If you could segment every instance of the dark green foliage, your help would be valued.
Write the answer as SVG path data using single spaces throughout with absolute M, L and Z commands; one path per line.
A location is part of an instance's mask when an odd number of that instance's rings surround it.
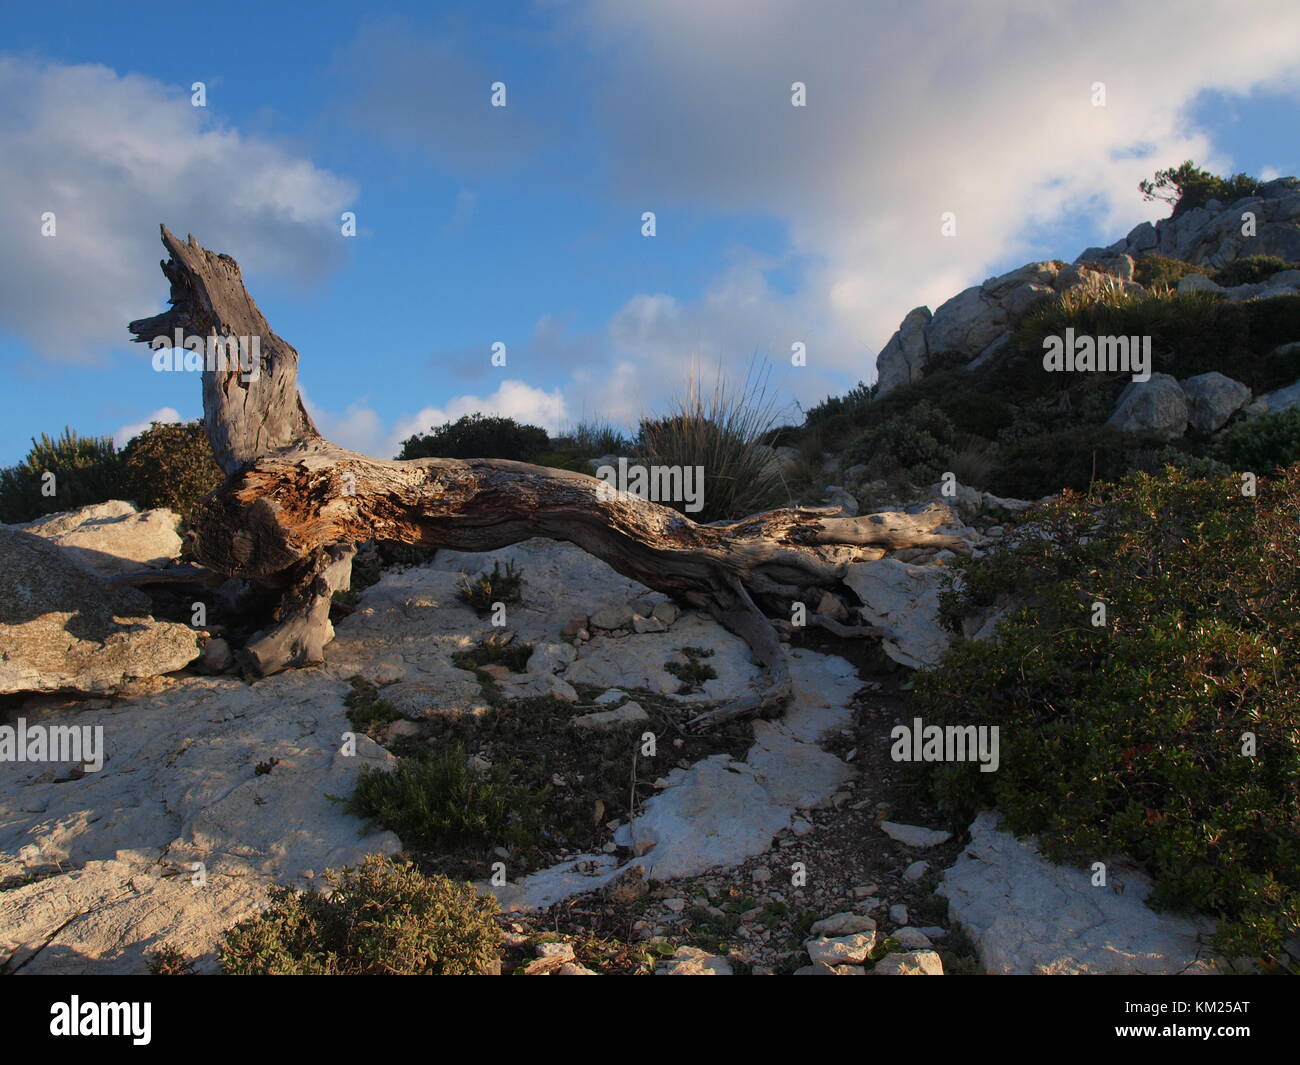
M 51 438 L 45 434 L 32 442 L 32 447 L 24 460 L 17 465 L 0 470 L 0 521 L 7 523 L 27 522 L 46 514 L 76 509 L 88 505 L 127 497 L 124 485 L 121 459 L 109 438 L 82 437 L 68 427 L 59 438 Z M 41 494 L 46 472 L 54 473 L 54 493 L 51 497 Z
M 540 835 L 539 810 L 543 795 L 510 783 L 505 771 L 497 766 L 487 769 L 471 768 L 465 750 L 458 746 L 438 751 L 423 751 L 401 760 L 393 771 L 364 766 L 348 808 L 353 812 L 396 833 L 408 848 L 432 850 L 444 847 L 528 845 Z
M 1177 167 L 1157 171 L 1153 178 L 1138 183 L 1145 200 L 1160 200 L 1174 205 L 1171 217 L 1178 217 L 1213 200 L 1217 200 L 1226 205 L 1255 193 L 1260 182 L 1242 173 L 1223 179 L 1195 166 L 1194 161 L 1188 160 Z
M 494 563 L 491 573 L 484 571 L 471 578 L 461 575 L 457 591 L 458 598 L 481 614 L 491 611 L 495 603 L 516 603 L 520 601 L 523 579 L 521 571 L 509 560 L 503 572 L 498 561 Z
M 1212 279 L 1222 287 L 1233 287 L 1244 284 L 1254 284 L 1265 281 L 1277 272 L 1292 269 L 1292 265 L 1285 260 L 1274 256 L 1247 256 L 1234 261 L 1215 274 Z
M 904 476 L 918 483 L 929 483 L 937 480 L 949 466 L 957 441 L 957 431 L 951 420 L 938 407 L 926 400 L 921 400 L 905 411 L 901 411 L 872 426 L 845 454 L 844 465 L 865 464 L 868 468 L 867 477 L 897 478 Z
M 548 436 L 543 428 L 519 423 L 508 417 L 487 416 L 476 412 L 431 429 L 428 434 L 416 434 L 404 441 L 398 459 L 402 460 L 435 457 L 466 459 L 477 458 L 507 459 L 527 462 L 548 448 Z
M 453 654 L 452 659 L 455 665 L 459 668 L 477 671 L 488 665 L 503 665 L 513 673 L 523 673 L 533 650 L 532 643 L 513 640 L 507 643 L 488 638 L 470 650 Z
M 493 918 L 498 911 L 495 899 L 441 876 L 424 876 L 409 864 L 370 854 L 361 866 L 326 873 L 325 890 L 304 893 L 285 887 L 271 888 L 268 910 L 226 931 L 220 954 L 223 972 L 233 975 L 468 975 L 492 973 L 498 969 L 502 935 Z
M 1134 265 L 1134 280 L 1145 287 L 1161 286 L 1174 288 L 1181 279 L 1189 274 L 1198 273 L 1204 276 L 1210 276 L 1213 272 L 1212 268 L 1201 266 L 1184 261 L 1151 253 L 1138 256 Z
M 167 507 L 185 518 L 199 499 L 221 486 L 225 476 L 214 458 L 203 421 L 184 424 L 152 423 L 150 428 L 129 441 L 122 453 L 127 495 L 142 508 Z
M 1126 853 L 1144 865 L 1154 879 L 1153 905 L 1210 912 L 1220 918 L 1218 945 L 1228 956 L 1253 955 L 1269 965 L 1300 924 L 1300 663 L 1293 651 L 1300 639 L 1299 537 L 1300 468 L 1260 482 L 1258 498 L 1242 496 L 1238 479 L 1196 479 L 1181 471 L 1133 475 L 1090 500 L 1069 495 L 1034 515 L 1045 537 L 1027 537 L 1018 548 L 957 564 L 962 591 L 945 596 L 943 618 L 951 626 L 973 609 L 1009 598 L 1023 605 L 1002 622 L 995 642 L 958 642 L 937 669 L 919 675 L 912 712 L 928 724 L 984 724 L 1000 726 L 1001 766 L 985 774 L 973 763 L 928 766 L 942 804 L 958 818 L 995 804 L 1018 833 L 1038 833 L 1049 856 L 1087 863 Z M 1106 625 L 1091 624 L 1096 602 L 1106 604 Z M 1245 732 L 1257 738 L 1256 755 L 1242 753 Z
M 998 365 L 1006 397 L 1019 402 L 1072 385 L 1078 378 L 1104 378 L 1103 374 L 1046 372 L 1042 367 L 1043 339 L 1051 335 L 1063 336 L 1067 327 L 1073 327 L 1076 335 L 1151 336 L 1153 371 L 1170 374 L 1180 379 L 1217 369 L 1248 385 L 1257 393 L 1270 391 L 1300 379 L 1300 353 L 1282 357 L 1270 354 L 1273 350 L 1300 337 L 1300 294 L 1233 303 L 1214 293 L 1162 294 L 1116 306 L 1095 303 L 1067 308 L 1056 302 L 1027 315 L 1015 332 L 1013 352 Z
M 714 650 L 691 646 L 682 647 L 682 654 L 689 660 L 685 663 L 671 661 L 665 664 L 665 670 L 681 681 L 676 694 L 690 694 L 700 691 L 704 683 L 717 677 L 716 671 L 702 660 L 713 656 Z
M 1227 430 L 1219 439 L 1214 449 L 1214 457 L 1239 472 L 1267 473 L 1280 466 L 1289 466 L 1300 461 L 1300 407 L 1274 414 L 1266 415 L 1238 423 Z
M 370 735 L 383 726 L 400 718 L 401 714 L 390 704 L 381 698 L 378 687 L 360 676 L 353 676 L 351 680 L 352 690 L 346 695 L 344 700 L 349 721 L 355 730 Z
M 1129 455 L 1135 446 L 1134 438 L 1105 426 L 1080 426 L 1062 430 L 1042 432 L 998 447 L 987 490 L 1001 496 L 1022 499 L 1036 499 L 1064 489 L 1086 490 L 1096 480 L 1115 480 L 1130 469 Z

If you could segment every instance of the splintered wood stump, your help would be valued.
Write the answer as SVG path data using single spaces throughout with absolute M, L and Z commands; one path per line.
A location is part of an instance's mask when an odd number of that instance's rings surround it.
M 182 332 L 203 338 L 260 337 L 257 372 L 218 366 L 202 372 L 205 421 L 214 452 L 229 479 L 193 513 L 190 547 L 197 561 L 215 572 L 283 590 L 274 626 L 251 641 L 243 656 L 246 667 L 260 675 L 321 661 L 333 633 L 328 614 L 332 592 L 348 588 L 354 546 L 369 539 L 469 551 L 490 551 L 537 536 L 572 543 L 604 561 L 619 573 L 708 613 L 746 642 L 769 676 L 763 691 L 704 714 L 696 722 L 707 725 L 741 716 L 778 712 L 792 695 L 789 665 L 775 625 L 788 625 L 795 603 L 804 603 L 808 621 L 843 635 L 880 636 L 876 630 L 842 624 L 815 611 L 827 590 L 852 605 L 857 597 L 842 581 L 848 565 L 908 547 L 931 546 L 966 552 L 965 541 L 932 531 L 952 518 L 946 508 L 936 506 L 919 514 L 886 513 L 847 518 L 828 508 L 782 509 L 724 523 L 700 525 L 674 510 L 632 495 L 613 493 L 593 476 L 504 460 L 378 460 L 338 447 L 320 437 L 300 401 L 296 383 L 298 352 L 274 334 L 247 291 L 235 260 L 178 239 L 163 226 L 161 238 L 171 257 L 161 265 L 171 284 L 171 310 L 128 326 L 138 342 Z

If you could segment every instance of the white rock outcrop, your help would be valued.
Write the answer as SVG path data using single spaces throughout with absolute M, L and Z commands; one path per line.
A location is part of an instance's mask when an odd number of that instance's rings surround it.
M 1020 840 L 1001 828 L 996 813 L 984 812 L 971 824 L 971 841 L 945 876 L 937 892 L 949 898 L 951 919 L 965 928 L 977 947 L 982 966 L 989 972 L 1012 974 L 1148 974 L 1203 973 L 1211 971 L 1204 942 L 1213 928 L 1208 922 L 1153 911 L 1144 904 L 1150 889 L 1149 880 L 1139 871 L 1109 863 L 1106 886 L 1093 886 L 1091 871 L 1051 863 L 1041 855 L 1032 841 Z

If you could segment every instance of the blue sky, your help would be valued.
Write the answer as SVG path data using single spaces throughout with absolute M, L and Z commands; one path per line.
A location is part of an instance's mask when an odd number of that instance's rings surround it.
M 1137 179 L 1190 156 L 1215 168 L 1275 176 L 1300 172 L 1300 5 L 1259 3 L 1247 21 L 1232 4 L 991 3 L 577 2 L 466 4 L 281 4 L 269 1 L 212 6 L 135 3 L 4 5 L 0 33 L 0 220 L 11 239 L 0 247 L 0 463 L 18 461 L 33 435 L 62 429 L 122 436 L 150 419 L 200 415 L 198 379 L 152 372 L 146 348 L 126 343 L 126 321 L 163 308 L 158 222 L 235 257 L 272 326 L 302 353 L 301 385 L 324 433 L 339 442 L 387 456 L 406 433 L 475 408 L 506 413 L 555 429 L 596 414 L 629 424 L 680 392 L 692 367 L 739 376 L 754 355 L 770 360 L 773 386 L 790 410 L 874 376 L 874 356 L 905 313 L 1031 258 L 1071 257 L 1163 212 L 1136 194 Z M 939 214 L 957 212 L 958 237 L 940 237 Z M 358 236 L 341 236 L 341 212 L 357 212 Z M 808 107 L 790 106 L 792 82 L 808 85 Z M 794 341 L 808 345 L 808 366 L 788 365 Z M 493 81 L 506 83 L 507 107 L 488 105 Z M 492 342 L 507 344 L 507 366 L 489 364 Z M 207 108 L 190 105 L 193 82 L 206 83 Z M 42 212 L 55 211 L 57 235 L 40 236 Z M 657 235 L 640 235 L 644 210 L 656 212 Z M 1106 83 L 1106 107 L 1091 106 L 1091 85 Z

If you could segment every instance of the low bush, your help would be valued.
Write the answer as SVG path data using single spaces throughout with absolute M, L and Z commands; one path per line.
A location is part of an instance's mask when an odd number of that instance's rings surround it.
M 510 782 L 500 767 L 484 769 L 471 767 L 464 748 L 457 746 L 437 751 L 423 751 L 402 759 L 392 771 L 363 766 L 348 810 L 398 834 L 407 848 L 425 850 L 474 846 L 528 846 L 540 835 L 538 812 L 542 796 Z
M 1277 467 L 1288 466 L 1300 461 L 1300 406 L 1289 410 L 1240 422 L 1228 428 L 1218 440 L 1213 451 L 1214 457 L 1239 472 L 1268 473 Z
M 927 484 L 937 480 L 949 468 L 957 441 L 957 432 L 951 420 L 938 407 L 923 399 L 906 410 L 890 416 L 867 431 L 845 454 L 844 466 L 863 464 L 867 466 L 866 478 L 909 479 L 916 483 Z
M 45 434 L 34 440 L 27 456 L 17 465 L 0 470 L 0 523 L 20 523 L 30 521 L 46 514 L 70 510 L 113 499 L 129 498 L 125 486 L 121 459 L 110 438 L 82 437 L 68 427 L 59 438 L 51 438 Z
M 1233 261 L 1213 276 L 1212 280 L 1224 287 L 1233 287 L 1244 284 L 1254 284 L 1265 281 L 1275 273 L 1294 268 L 1286 260 L 1273 256 L 1247 256 Z
M 1197 479 L 1182 471 L 1132 475 L 1089 499 L 1070 494 L 1035 514 L 1037 536 L 1024 538 L 1018 547 L 955 565 L 959 589 L 944 596 L 943 618 L 951 628 L 974 610 L 1009 597 L 1022 605 L 1003 620 L 993 642 L 958 642 L 935 670 L 919 674 L 912 713 L 933 725 L 999 725 L 1002 763 L 996 773 L 981 773 L 973 762 L 930 767 L 938 796 L 954 816 L 963 818 L 995 803 L 1016 833 L 1036 833 L 1052 858 L 1088 863 L 1127 853 L 1152 874 L 1154 906 L 1209 912 L 1220 919 L 1216 946 L 1228 957 L 1250 955 L 1270 967 L 1300 923 L 1300 661 L 1292 651 L 1300 638 L 1300 602 L 1295 574 L 1300 558 L 1294 515 L 1300 510 L 1300 469 L 1291 468 L 1274 479 L 1260 479 L 1257 497 L 1242 496 L 1237 479 Z M 1092 624 L 1097 603 L 1105 604 L 1105 625 Z
M 189 423 L 152 423 L 150 428 L 129 441 L 121 454 L 128 496 L 142 508 L 167 507 L 186 519 L 198 500 L 221 486 L 225 476 L 214 458 L 203 421 Z
M 535 426 L 522 424 L 509 417 L 486 416 L 476 412 L 431 429 L 427 434 L 416 434 L 404 441 L 397 459 L 401 460 L 434 457 L 466 459 L 477 458 L 505 459 L 528 462 L 536 455 L 548 449 L 549 441 L 545 430 Z
M 1183 277 L 1195 273 L 1209 277 L 1215 272 L 1210 268 L 1181 260 L 1152 253 L 1147 253 L 1136 258 L 1134 266 L 1134 280 L 1147 288 L 1157 287 L 1174 288 Z
M 511 561 L 507 561 L 505 569 L 501 570 L 499 562 L 494 562 L 491 572 L 483 571 L 471 578 L 463 574 L 458 581 L 457 597 L 482 615 L 491 611 L 496 603 L 517 603 L 521 601 L 523 578 L 522 573 Z
M 268 910 L 227 930 L 220 951 L 222 970 L 229 975 L 481 975 L 498 971 L 502 937 L 493 917 L 499 912 L 494 898 L 478 894 L 470 884 L 457 884 L 442 876 L 423 876 L 411 864 L 372 854 L 360 866 L 326 873 L 326 887 L 320 891 L 301 892 L 287 887 L 271 888 Z

